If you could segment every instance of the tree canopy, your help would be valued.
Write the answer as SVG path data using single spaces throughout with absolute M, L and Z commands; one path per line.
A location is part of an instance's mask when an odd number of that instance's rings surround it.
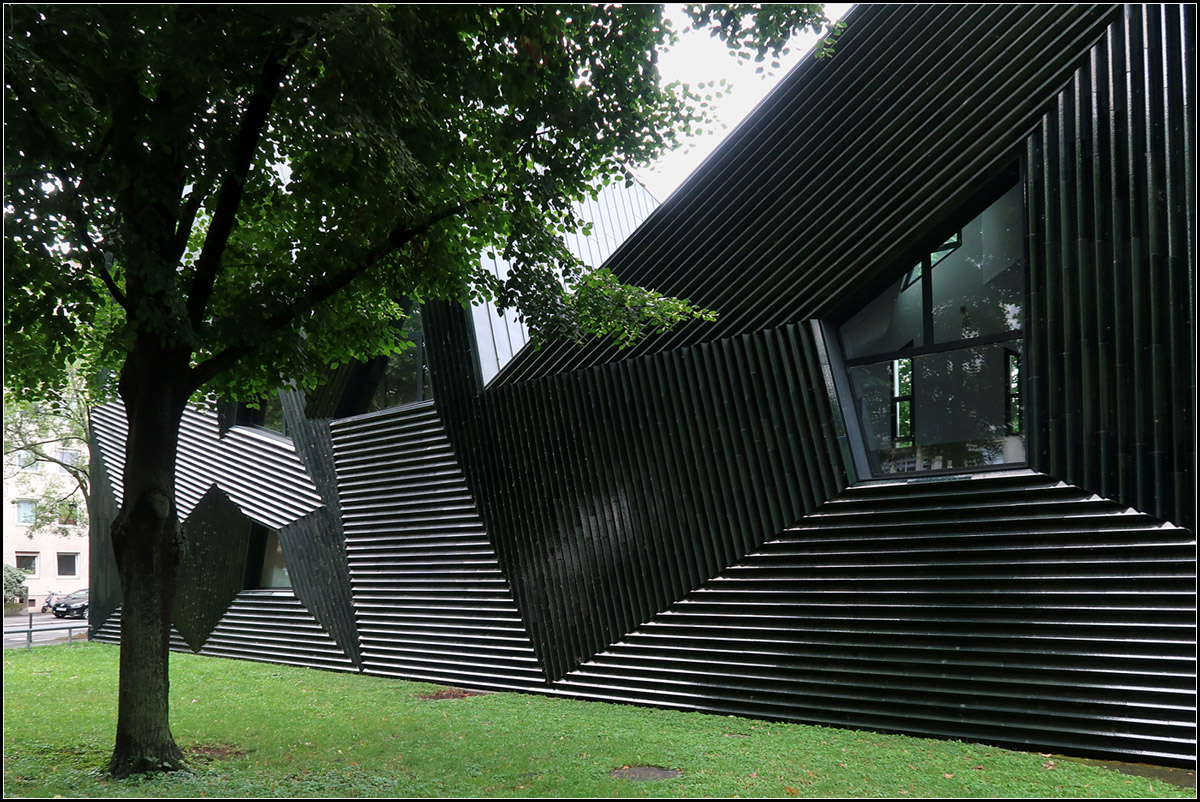
M 684 86 L 659 86 L 656 54 L 675 37 L 655 6 L 147 6 L 6 7 L 6 313 L 9 370 L 33 387 L 79 358 L 118 370 L 132 339 L 145 333 L 191 350 L 194 385 L 250 398 L 286 379 L 312 385 L 327 364 L 390 351 L 403 300 L 488 295 L 522 310 L 536 337 L 609 335 L 621 344 L 696 313 L 687 303 L 621 284 L 604 271 L 585 273 L 556 235 L 577 225 L 570 203 L 601 181 L 623 180 L 622 163 L 643 163 L 704 119 L 704 100 Z M 819 7 L 692 7 L 693 17 L 750 57 L 778 52 L 797 25 L 823 25 Z M 478 255 L 485 248 L 502 252 L 517 269 L 504 287 L 480 269 Z

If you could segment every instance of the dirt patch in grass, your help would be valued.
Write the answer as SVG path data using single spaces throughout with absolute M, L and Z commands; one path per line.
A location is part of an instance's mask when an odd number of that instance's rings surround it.
M 452 699 L 458 699 L 483 695 L 483 692 L 465 690 L 453 687 L 447 687 L 436 691 L 419 693 L 415 694 L 416 698 L 429 701 L 434 701 Z
M 222 761 L 244 756 L 246 752 L 235 747 L 224 745 L 193 745 L 182 748 L 184 752 L 189 758 L 202 762 Z
M 1183 788 L 1195 789 L 1197 785 L 1195 770 L 1191 769 L 1132 763 L 1110 760 L 1057 756 L 1058 759 L 1102 767 L 1114 771 L 1120 772 L 1124 774 L 1158 780 Z

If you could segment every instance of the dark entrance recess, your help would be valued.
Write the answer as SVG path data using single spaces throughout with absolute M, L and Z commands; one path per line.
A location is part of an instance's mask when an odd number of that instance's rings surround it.
M 248 589 L 282 589 L 291 587 L 291 580 L 289 576 L 278 532 L 258 524 L 253 524 L 251 528 L 247 556 L 244 587 Z

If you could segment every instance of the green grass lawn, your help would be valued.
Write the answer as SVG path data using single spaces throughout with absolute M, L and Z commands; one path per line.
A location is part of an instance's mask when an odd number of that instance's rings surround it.
M 118 647 L 89 644 L 5 651 L 4 784 L 5 797 L 296 796 L 508 796 L 587 797 L 609 796 L 922 797 L 1194 797 L 1196 792 L 1055 757 L 961 743 L 515 694 L 492 694 L 431 701 L 419 697 L 438 688 L 427 684 L 181 654 L 172 655 L 172 726 L 177 742 L 192 759 L 190 772 L 117 782 L 99 776 L 114 735 Z M 611 770 L 640 764 L 682 770 L 680 778 L 641 782 L 612 778 Z

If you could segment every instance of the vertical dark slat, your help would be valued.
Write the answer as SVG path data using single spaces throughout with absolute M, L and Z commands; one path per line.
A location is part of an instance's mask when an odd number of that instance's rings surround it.
M 581 374 L 588 389 L 592 405 L 592 439 L 600 456 L 599 463 L 602 470 L 604 495 L 601 501 L 609 535 L 611 570 L 630 614 L 629 623 L 634 626 L 643 621 L 644 600 L 638 590 L 650 583 L 650 577 L 642 563 L 631 552 L 628 534 L 636 532 L 636 522 L 629 517 L 630 510 L 619 501 L 624 497 L 628 482 L 621 469 L 623 464 L 615 438 L 609 434 L 610 428 L 620 420 L 620 410 L 614 406 L 611 383 L 607 371 L 599 370 Z
M 663 439 L 663 421 L 660 416 L 658 401 L 649 380 L 652 359 L 620 363 L 618 373 L 623 383 L 634 390 L 633 399 L 636 419 L 640 421 L 636 447 L 640 476 L 636 486 L 641 507 L 649 532 L 649 542 L 654 545 L 652 561 L 661 568 L 664 586 L 664 596 L 668 604 L 680 598 L 686 589 L 686 555 L 678 549 L 677 532 L 666 507 L 669 497 L 667 485 L 658 467 L 670 458 L 670 447 Z
M 752 548 L 785 525 L 778 501 L 778 490 L 775 478 L 779 473 L 771 463 L 772 451 L 764 419 L 763 400 L 760 388 L 754 385 L 754 347 L 757 336 L 745 335 L 730 341 L 731 348 L 727 351 L 730 374 L 736 384 L 736 392 L 731 395 L 732 401 L 738 408 L 745 411 L 745 424 L 748 441 L 748 453 L 754 457 L 751 468 L 755 495 L 751 497 L 753 505 L 761 512 L 761 521 L 757 536 L 747 547 Z
M 1169 265 L 1169 237 L 1166 228 L 1167 209 L 1164 77 L 1164 21 L 1161 13 L 1145 12 L 1142 17 L 1145 34 L 1142 68 L 1145 74 L 1146 114 L 1146 150 L 1144 158 L 1146 178 L 1147 216 L 1147 268 L 1149 275 L 1150 317 L 1149 351 L 1150 383 L 1148 398 L 1152 409 L 1162 411 L 1168 410 L 1173 400 L 1170 387 L 1172 370 L 1170 359 L 1170 283 L 1167 273 Z M 1147 509 L 1158 510 L 1174 509 L 1171 415 L 1155 413 L 1151 429 L 1149 462 L 1152 467 L 1153 503 Z
M 1195 219 L 1194 107 L 1192 103 L 1195 75 L 1194 47 L 1195 41 L 1194 6 L 1168 6 L 1166 12 L 1171 20 L 1166 33 L 1167 44 L 1165 109 L 1167 137 L 1167 177 L 1184 176 L 1167 182 L 1168 225 L 1170 234 L 1171 365 L 1195 364 L 1195 292 L 1194 275 L 1189 279 L 1188 265 L 1195 265 L 1193 243 Z M 1172 371 L 1172 403 L 1175 437 L 1173 482 L 1175 500 L 1174 521 L 1192 521 L 1196 489 L 1193 468 L 1195 464 L 1194 427 L 1195 376 Z
M 1123 379 L 1114 386 L 1117 416 L 1117 442 L 1118 498 L 1133 499 L 1136 493 L 1135 468 L 1131 456 L 1134 449 L 1135 435 L 1132 422 L 1133 412 L 1133 383 L 1127 379 L 1133 376 L 1134 347 L 1135 343 L 1131 310 L 1128 302 L 1132 294 L 1130 241 L 1131 223 L 1129 206 L 1119 191 L 1124 187 L 1126 194 L 1132 183 L 1129 170 L 1133 158 L 1129 141 L 1129 89 L 1127 77 L 1131 69 L 1128 59 L 1128 37 L 1126 26 L 1122 22 L 1113 41 L 1112 87 L 1114 188 L 1118 189 L 1109 202 L 1114 244 L 1114 280 L 1116 305 L 1113 311 L 1116 349 L 1116 374 Z
M 714 453 L 719 454 L 720 494 L 728 501 L 731 515 L 724 523 L 730 531 L 739 533 L 753 527 L 745 502 L 746 496 L 742 481 L 742 473 L 736 448 L 736 434 L 737 422 L 728 404 L 717 345 L 705 343 L 699 346 L 697 362 L 698 395 L 707 411 L 707 416 L 713 428 Z M 740 538 L 732 536 L 727 547 L 730 558 L 742 552 Z
M 1096 386 L 1098 370 L 1099 316 L 1095 291 L 1096 247 L 1091 206 L 1085 199 L 1096 197 L 1093 180 L 1094 146 L 1092 122 L 1095 118 L 1093 103 L 1093 88 L 1094 76 L 1090 64 L 1077 71 L 1073 84 L 1074 166 L 1074 183 L 1071 188 L 1073 221 L 1076 253 L 1072 259 L 1077 277 L 1077 296 L 1075 302 L 1078 314 L 1080 336 L 1077 374 L 1081 389 L 1078 395 L 1079 415 L 1079 452 L 1077 474 L 1085 485 L 1095 487 L 1099 486 L 1099 470 L 1096 460 L 1098 448 L 1097 438 L 1099 414 L 1097 397 L 1084 389 Z
M 1060 449 L 1064 475 L 1077 476 L 1081 470 L 1081 381 L 1080 329 L 1082 323 L 1077 305 L 1079 296 L 1079 267 L 1075 252 L 1078 246 L 1078 233 L 1075 227 L 1076 149 L 1074 141 L 1076 126 L 1072 96 L 1076 93 L 1068 91 L 1059 97 L 1056 150 L 1059 158 L 1059 169 L 1056 182 L 1046 182 L 1056 188 L 1056 245 L 1059 251 L 1055 268 L 1059 279 L 1058 301 L 1062 316 L 1059 331 L 1059 352 L 1056 356 L 1056 366 L 1059 372 L 1057 384 L 1062 397 L 1059 416 L 1061 436 Z
M 746 412 L 735 400 L 737 396 L 736 376 L 728 364 L 730 347 L 738 338 L 732 340 L 714 343 L 710 352 L 713 363 L 715 379 L 720 390 L 721 411 L 726 423 L 726 434 L 730 447 L 733 487 L 732 491 L 744 512 L 744 524 L 736 533 L 739 554 L 744 552 L 753 545 L 749 534 L 767 526 L 763 511 L 754 504 L 757 488 L 754 475 L 753 450 L 749 437 Z
M 716 469 L 711 463 L 713 453 L 706 445 L 704 433 L 707 427 L 695 402 L 697 398 L 689 385 L 685 366 L 694 356 L 694 348 L 677 353 L 679 358 L 667 361 L 664 367 L 668 382 L 675 392 L 676 410 L 680 423 L 685 446 L 681 463 L 676 467 L 682 482 L 686 483 L 690 497 L 696 502 L 689 507 L 693 517 L 690 522 L 699 553 L 699 574 L 703 577 L 713 577 L 726 563 L 720 556 L 712 528 L 725 518 L 718 507 L 720 496 L 714 491 L 710 481 Z
M 518 603 L 529 608 L 525 612 L 533 642 L 551 678 L 555 676 L 562 662 L 561 646 L 564 642 L 561 633 L 564 606 L 558 598 L 559 585 L 554 581 L 555 574 L 544 539 L 545 533 L 541 526 L 540 509 L 532 509 L 519 494 L 515 501 L 522 509 L 516 532 L 522 543 L 522 562 L 516 578 L 522 590 Z M 536 488 L 536 432 L 532 416 L 520 413 L 528 409 L 532 385 L 522 385 L 514 388 L 510 398 L 514 405 L 510 413 L 515 435 L 514 467 L 518 469 L 513 478 L 516 487 L 521 489 L 521 495 Z
M 568 530 L 578 539 L 585 554 L 588 567 L 586 586 L 589 592 L 588 601 L 601 609 L 602 620 L 592 620 L 592 626 L 605 633 L 609 627 L 604 626 L 603 621 L 622 620 L 618 599 L 610 587 L 606 565 L 609 559 L 602 537 L 594 530 L 592 517 L 585 513 L 584 506 L 592 495 L 581 487 L 587 472 L 576 471 L 573 466 L 589 464 L 580 447 L 582 440 L 574 434 L 582 430 L 576 412 L 575 402 L 577 394 L 573 375 L 561 377 L 553 403 L 560 414 L 556 416 L 558 425 L 555 435 L 561 444 L 563 464 L 560 480 L 564 484 L 562 503 L 568 507 L 574 523 Z M 605 642 L 605 635 L 593 632 L 592 644 Z
M 1129 71 L 1126 77 L 1129 95 L 1128 142 L 1130 185 L 1128 200 L 1130 229 L 1130 262 L 1133 360 L 1131 373 L 1136 391 L 1133 395 L 1133 441 L 1132 460 L 1134 506 L 1140 509 L 1152 509 L 1154 488 L 1151 483 L 1152 420 L 1146 415 L 1150 410 L 1144 390 L 1152 379 L 1149 373 L 1150 351 L 1150 311 L 1147 228 L 1146 119 L 1147 105 L 1144 65 L 1145 34 L 1140 9 L 1126 5 L 1126 23 Z
M 650 609 L 661 609 L 681 596 L 684 588 L 676 557 L 671 553 L 666 521 L 657 507 L 662 497 L 662 490 L 654 466 L 660 453 L 653 430 L 655 425 L 645 382 L 640 374 L 645 365 L 644 360 L 636 363 L 622 362 L 612 365 L 614 377 L 623 389 L 630 413 L 637 426 L 625 429 L 625 436 L 632 456 L 630 494 L 638 508 L 639 525 L 644 533 L 642 541 L 646 546 L 644 559 L 650 564 L 654 577 L 655 593 L 642 617 L 644 621 Z
M 1116 343 L 1113 315 L 1117 301 L 1114 290 L 1114 240 L 1104 198 L 1111 198 L 1114 192 L 1113 151 L 1115 144 L 1112 128 L 1113 34 L 1111 29 L 1091 54 L 1093 116 L 1090 121 L 1093 142 L 1092 175 L 1093 198 L 1079 205 L 1089 207 L 1096 241 L 1094 252 L 1094 277 L 1095 306 L 1093 311 L 1098 325 L 1096 387 L 1114 388 L 1119 378 L 1114 363 Z M 1112 392 L 1095 392 L 1097 412 L 1097 453 L 1094 462 L 1097 473 L 1097 489 L 1105 497 L 1114 497 L 1119 487 L 1117 464 L 1117 412 Z
M 765 401 L 769 416 L 774 452 L 777 463 L 774 470 L 778 479 L 778 494 L 783 510 L 783 519 L 788 523 L 794 522 L 803 512 L 805 508 L 801 491 L 801 475 L 804 469 L 791 446 L 795 438 L 794 419 L 791 414 L 798 400 L 787 391 L 786 377 L 773 331 L 766 331 L 756 341 L 756 351 L 759 383 L 755 391 Z
M 575 529 L 565 526 L 563 506 L 569 497 L 563 486 L 569 463 L 562 457 L 564 439 L 558 428 L 561 417 L 557 401 L 563 381 L 559 376 L 548 380 L 531 384 L 532 419 L 541 423 L 538 441 L 537 465 L 542 478 L 542 491 L 539 495 L 543 498 L 541 523 L 546 541 L 555 544 L 554 552 L 558 555 L 556 585 L 561 592 L 565 626 L 578 638 L 571 651 L 586 651 L 599 641 L 595 617 L 588 614 L 596 600 L 589 594 L 588 579 L 595 574 L 586 541 Z
M 597 431 L 597 437 L 609 446 L 613 481 L 611 498 L 615 503 L 615 522 L 614 535 L 621 561 L 618 566 L 620 579 L 635 611 L 635 620 L 639 623 L 647 619 L 647 611 L 659 603 L 665 588 L 660 566 L 655 566 L 641 545 L 647 536 L 639 511 L 631 502 L 637 490 L 636 465 L 632 465 L 628 439 L 633 435 L 623 422 L 634 419 L 630 407 L 629 388 L 620 387 L 615 366 L 605 366 L 596 373 L 603 393 L 604 407 L 604 427 Z
M 1064 309 L 1062 284 L 1063 272 L 1061 261 L 1062 247 L 1061 194 L 1060 175 L 1057 169 L 1052 172 L 1048 170 L 1044 186 L 1045 239 L 1042 244 L 1044 255 L 1044 274 L 1046 327 L 1043 371 L 1047 382 L 1045 427 L 1049 443 L 1050 458 L 1049 473 L 1062 475 L 1066 473 L 1066 419 L 1063 394 L 1063 317 Z M 1059 97 L 1054 115 L 1046 120 L 1048 130 L 1044 139 L 1048 156 L 1056 166 L 1061 159 L 1062 98 Z

